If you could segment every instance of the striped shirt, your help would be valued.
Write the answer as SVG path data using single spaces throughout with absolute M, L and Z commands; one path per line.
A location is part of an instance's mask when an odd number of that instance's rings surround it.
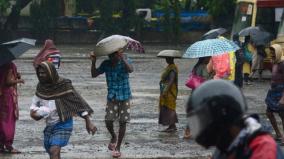
M 99 70 L 100 74 L 105 73 L 106 77 L 107 86 L 108 88 L 108 92 L 107 99 L 110 100 L 114 99 L 120 101 L 122 101 L 127 100 L 131 98 L 131 92 L 129 82 L 129 74 L 125 65 L 123 62 L 124 61 L 119 61 L 113 68 L 111 65 L 111 60 L 106 60 L 102 62 L 102 63 L 98 69 L 98 72 Z M 129 64 L 132 64 L 131 60 L 129 58 L 127 59 Z

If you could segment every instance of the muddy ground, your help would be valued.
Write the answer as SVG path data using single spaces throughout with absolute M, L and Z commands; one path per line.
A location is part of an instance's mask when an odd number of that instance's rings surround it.
M 157 52 L 166 49 L 175 49 L 184 50 L 186 46 L 170 46 L 146 45 L 146 54 L 129 53 L 128 55 L 133 61 L 135 71 L 130 75 L 131 87 L 133 95 L 133 99 L 131 103 L 131 122 L 128 124 L 126 136 L 122 146 L 122 158 L 182 158 L 199 159 L 208 158 L 214 149 L 206 150 L 197 145 L 193 140 L 183 140 L 183 132 L 186 121 L 184 106 L 191 91 L 183 84 L 196 60 L 178 59 L 175 61 L 179 68 L 179 92 L 177 102 L 177 110 L 179 122 L 177 132 L 172 134 L 158 132 L 166 127 L 158 126 L 158 108 L 159 86 L 160 73 L 166 65 L 165 60 L 156 57 Z M 74 130 L 69 143 L 62 151 L 62 158 L 111 158 L 111 154 L 107 149 L 107 145 L 110 137 L 104 125 L 105 106 L 107 93 L 106 89 L 105 76 L 103 75 L 95 79 L 91 78 L 90 71 L 91 62 L 88 58 L 88 53 L 92 47 L 91 45 L 59 45 L 58 48 L 63 52 L 63 59 L 62 66 L 59 71 L 60 75 L 73 81 L 74 86 L 89 103 L 95 111 L 92 119 L 98 128 L 97 133 L 93 136 L 88 135 L 85 129 L 83 120 L 75 117 Z M 35 122 L 29 116 L 29 108 L 31 99 L 34 94 L 37 81 L 35 73 L 32 64 L 32 57 L 39 51 L 40 47 L 36 47 L 30 50 L 19 59 L 15 61 L 19 70 L 22 74 L 22 78 L 27 82 L 23 85 L 19 86 L 19 93 L 20 119 L 17 123 L 16 134 L 14 144 L 15 148 L 21 150 L 22 154 L 10 156 L 8 155 L 0 155 L 0 158 L 9 159 L 27 158 L 32 159 L 49 158 L 42 145 L 43 141 L 43 130 L 45 125 L 44 121 Z M 243 90 L 249 104 L 249 113 L 260 113 L 263 118 L 263 122 L 267 125 L 267 121 L 263 116 L 265 111 L 264 98 L 269 87 L 269 80 L 262 82 L 256 82 L 251 86 L 245 86 Z M 98 58 L 98 65 L 105 58 Z

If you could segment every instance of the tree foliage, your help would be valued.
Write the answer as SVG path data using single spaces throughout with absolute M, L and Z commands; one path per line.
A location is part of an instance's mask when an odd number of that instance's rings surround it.
M 7 18 L 6 23 L 5 21 L 4 28 L 5 30 L 9 29 L 10 30 L 14 30 L 18 28 L 18 22 L 20 17 L 20 13 L 22 9 L 28 5 L 32 0 L 16 0 L 16 2 L 12 7 L 11 12 Z
M 138 18 L 135 12 L 136 10 L 136 5 L 135 1 L 137 0 L 122 0 L 122 13 L 121 24 L 122 32 L 128 34 L 128 33 L 135 25 L 136 19 Z
M 237 0 L 200 0 L 199 6 L 200 5 L 201 5 L 205 7 L 205 10 L 208 10 L 209 14 L 212 15 L 213 18 L 217 23 L 224 22 L 224 20 L 232 20 L 232 18 L 229 18 L 234 16 L 234 14 L 233 10 L 235 9 L 236 1 Z
M 162 21 L 162 26 L 163 24 L 164 31 L 168 40 L 173 42 L 178 43 L 179 42 L 180 34 L 180 13 L 181 7 L 180 9 L 180 4 L 179 0 L 165 0 L 160 3 L 161 10 L 164 14 Z
M 60 5 L 60 1 L 56 0 L 42 0 L 38 1 L 33 1 L 31 5 L 30 12 L 31 19 L 32 21 L 32 26 L 33 26 L 31 31 L 35 34 L 41 36 L 38 38 L 46 38 L 49 36 L 51 36 L 54 26 L 55 28 L 56 19 L 60 14 L 60 10 L 61 6 Z
M 5 12 L 6 14 L 7 9 L 9 8 L 11 4 L 10 5 L 10 1 L 6 0 L 0 0 L 0 16 L 2 16 Z

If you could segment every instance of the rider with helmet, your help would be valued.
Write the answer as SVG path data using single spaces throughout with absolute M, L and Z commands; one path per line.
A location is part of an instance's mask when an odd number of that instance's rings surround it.
M 206 148 L 213 146 L 217 148 L 213 156 L 213 159 L 258 159 L 279 159 L 284 157 L 279 147 L 271 136 L 264 130 L 259 122 L 259 119 L 257 115 L 253 115 L 245 117 L 244 115 L 247 109 L 247 104 L 243 95 L 239 89 L 229 81 L 219 80 L 213 80 L 206 82 L 196 89 L 191 96 L 187 105 L 187 109 L 189 124 L 191 128 L 191 132 L 197 143 Z

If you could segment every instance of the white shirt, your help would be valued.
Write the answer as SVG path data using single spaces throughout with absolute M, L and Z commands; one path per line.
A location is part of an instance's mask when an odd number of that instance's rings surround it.
M 30 110 L 36 111 L 38 115 L 44 117 L 46 120 L 46 124 L 48 125 L 52 125 L 58 123 L 60 120 L 56 109 L 55 100 L 46 100 L 42 99 L 39 97 L 35 95 L 32 99 L 32 103 L 30 107 Z

